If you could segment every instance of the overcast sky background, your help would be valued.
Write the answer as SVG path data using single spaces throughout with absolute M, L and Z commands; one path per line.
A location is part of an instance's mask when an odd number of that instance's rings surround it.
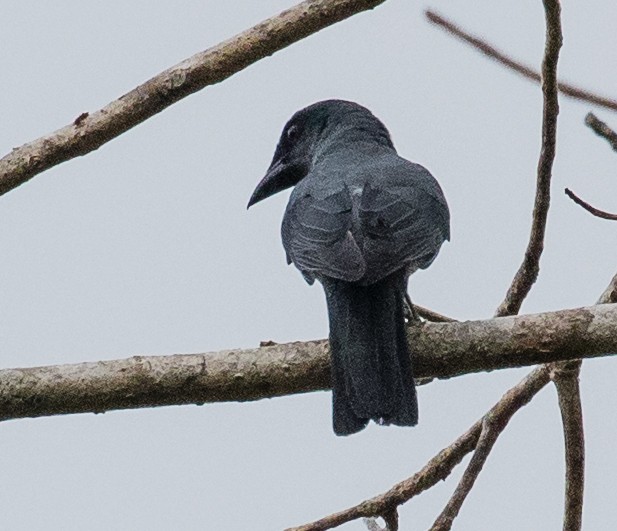
M 87 156 L 56 167 L 0 198 L 0 366 L 9 368 L 121 358 L 139 354 L 191 353 L 258 345 L 260 340 L 290 341 L 326 337 L 327 319 L 322 289 L 306 285 L 298 271 L 286 265 L 279 232 L 287 192 L 245 211 L 248 198 L 269 164 L 282 127 L 294 111 L 323 98 L 351 99 L 368 107 L 388 126 L 399 153 L 428 167 L 443 186 L 452 213 L 452 239 L 429 270 L 413 276 L 409 288 L 414 301 L 462 320 L 491 317 L 520 263 L 528 239 L 541 129 L 540 88 L 479 55 L 424 21 L 422 10 L 431 6 L 529 64 L 540 64 L 544 43 L 544 17 L 541 1 L 390 2 L 322 31 L 177 104 Z M 420 425 L 413 429 L 370 427 L 354 437 L 336 438 L 331 430 L 330 393 L 323 392 L 251 403 L 177 407 L 13 421 L 0 424 L 0 528 L 8 530 L 274 530 L 304 523 L 359 502 L 417 471 L 427 460 L 463 432 L 530 369 L 473 375 L 420 388 Z M 149 2 L 3 1 L 0 22 L 0 154 L 67 124 L 84 111 L 94 111 L 164 69 L 294 4 L 293 0 Z M 617 211 L 617 155 L 582 124 L 589 109 L 615 127 L 616 114 L 562 98 L 551 210 L 540 277 L 522 309 L 526 313 L 587 305 L 595 301 L 617 269 L 617 224 L 593 218 L 564 196 L 566 185 L 600 208 Z M 454 526 L 461 530 L 538 530 L 561 529 L 564 467 L 561 426 L 554 388 L 549 386 L 515 417 L 499 441 Z M 615 529 L 617 366 L 613 358 L 586 361 L 581 375 L 588 454 L 584 521 L 586 530 Z M 560 78 L 617 97 L 616 2 L 563 2 L 564 45 L 559 66 Z M 402 530 L 427 529 L 452 493 L 463 467 L 445 481 L 400 509 Z M 366 529 L 359 521 L 340 529 Z

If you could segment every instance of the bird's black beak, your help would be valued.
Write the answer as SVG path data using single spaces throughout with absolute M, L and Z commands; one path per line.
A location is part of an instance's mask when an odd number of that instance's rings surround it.
M 296 165 L 277 158 L 271 164 L 266 174 L 257 186 L 252 195 L 248 203 L 247 208 L 249 208 L 256 203 L 288 188 L 295 185 L 302 177 L 302 170 Z

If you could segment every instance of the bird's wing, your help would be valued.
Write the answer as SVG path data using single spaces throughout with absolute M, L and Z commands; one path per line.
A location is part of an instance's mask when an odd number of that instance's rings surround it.
M 303 192 L 301 188 L 294 191 L 290 200 L 283 220 L 282 231 L 282 238 L 289 262 L 293 262 L 303 274 L 310 284 L 321 275 L 351 282 L 359 280 L 364 274 L 366 265 L 361 252 L 351 232 L 352 216 L 352 201 L 348 188 L 342 185 L 339 190 L 328 195 Z
M 421 168 L 431 179 L 384 179 L 367 183 L 363 191 L 359 207 L 360 226 L 362 235 L 362 252 L 367 264 L 365 282 L 371 283 L 407 265 L 413 269 L 428 267 L 436 256 L 443 241 L 449 238 L 449 216 L 448 209 L 440 189 L 428 171 Z

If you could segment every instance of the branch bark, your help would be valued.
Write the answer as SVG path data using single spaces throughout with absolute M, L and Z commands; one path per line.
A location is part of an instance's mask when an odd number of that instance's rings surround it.
M 566 470 L 565 485 L 565 494 L 563 531 L 580 531 L 582 527 L 583 499 L 584 493 L 585 457 L 584 427 L 579 379 L 582 362 L 579 360 L 568 362 L 559 362 L 552 365 L 550 372 L 551 378 L 556 386 L 564 433 Z M 598 300 L 598 304 L 609 304 L 617 301 L 617 273 Z
M 585 120 L 585 124 L 589 127 L 599 136 L 603 137 L 611 146 L 614 151 L 617 151 L 617 133 L 613 130 L 604 122 L 597 118 L 594 114 L 590 112 L 586 115 Z
M 495 314 L 499 316 L 516 314 L 538 276 L 540 259 L 544 246 L 544 238 L 550 201 L 550 189 L 553 162 L 555 157 L 557 124 L 557 118 L 559 111 L 557 77 L 557 64 L 562 41 L 562 34 L 560 16 L 561 8 L 558 0 L 544 0 L 546 22 L 546 39 L 541 80 L 543 96 L 543 110 L 541 151 L 538 164 L 536 191 L 530 237 L 523 261 L 517 272 L 503 301 Z
M 250 65 L 324 28 L 360 12 L 374 8 L 386 0 L 307 0 L 264 21 L 236 36 L 189 58 L 161 73 L 96 112 L 80 114 L 73 123 L 39 139 L 15 149 L 0 160 L 0 196 L 49 168 L 76 157 L 85 155 L 94 150 L 185 97 L 208 86 L 222 81 Z
M 505 428 L 510 418 L 518 410 L 513 410 L 511 415 L 506 418 L 500 418 L 497 424 L 494 418 L 489 413 L 483 417 L 481 432 L 472 457 L 463 475 L 452 496 L 432 526 L 430 531 L 449 531 L 467 496 L 471 490 L 489 455 L 499 435 Z
M 244 401 L 328 389 L 330 378 L 328 342 L 321 340 L 276 345 L 246 350 L 231 350 L 207 354 L 159 356 L 137 356 L 129 359 L 32 368 L 0 370 L 0 420 L 123 409 L 229 401 Z M 418 378 L 448 378 L 470 373 L 572 359 L 597 357 L 617 352 L 617 305 L 600 305 L 571 310 L 457 323 L 426 323 L 408 328 L 408 338 Z
M 565 495 L 563 531 L 580 531 L 582 527 L 582 520 L 585 466 L 585 451 L 582 406 L 579 383 L 581 360 L 570 362 L 564 362 L 557 364 L 551 373 L 551 377 L 557 389 L 564 433 L 566 462 Z

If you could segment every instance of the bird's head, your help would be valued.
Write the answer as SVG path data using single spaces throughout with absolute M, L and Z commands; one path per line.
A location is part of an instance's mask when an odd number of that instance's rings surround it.
M 367 109 L 355 103 L 342 100 L 325 100 L 309 106 L 295 113 L 284 127 L 269 168 L 249 199 L 248 207 L 281 191 L 294 186 L 304 178 L 310 170 L 317 152 L 326 146 L 342 131 L 348 131 L 352 128 L 359 127 L 365 131 L 372 128 L 391 144 L 387 130 Z

